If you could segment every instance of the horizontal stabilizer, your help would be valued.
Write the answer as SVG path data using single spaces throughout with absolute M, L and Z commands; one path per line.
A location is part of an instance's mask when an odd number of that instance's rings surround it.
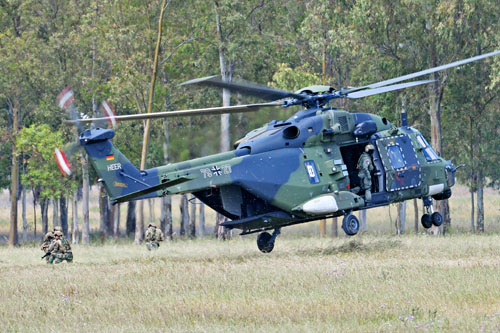
M 170 181 L 163 182 L 157 185 L 148 187 L 138 191 L 129 193 L 125 195 L 111 198 L 112 203 L 118 203 L 140 198 L 149 194 L 160 191 L 169 187 L 177 185 L 191 180 L 195 178 L 195 177 L 184 176 L 177 178 Z

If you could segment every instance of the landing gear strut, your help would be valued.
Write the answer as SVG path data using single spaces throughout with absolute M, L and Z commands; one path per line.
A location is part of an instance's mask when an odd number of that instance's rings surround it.
M 345 214 L 345 215 L 343 219 L 342 226 L 342 228 L 347 235 L 352 236 L 358 233 L 360 225 L 359 221 L 355 215 L 353 215 L 351 211 L 350 211 Z
M 423 227 L 427 229 L 428 228 L 432 227 L 432 225 L 434 225 L 438 227 L 442 225 L 443 221 L 443 219 L 442 215 L 438 212 L 434 212 L 432 204 L 432 200 L 430 197 L 426 197 L 424 198 L 423 199 L 424 203 L 424 207 L 426 212 L 421 218 L 421 222 Z
M 280 228 L 276 228 L 273 232 L 273 234 L 272 235 L 267 232 L 263 232 L 258 235 L 257 240 L 257 245 L 259 250 L 264 253 L 268 253 L 272 251 L 274 247 L 274 244 L 275 240 L 280 233 Z

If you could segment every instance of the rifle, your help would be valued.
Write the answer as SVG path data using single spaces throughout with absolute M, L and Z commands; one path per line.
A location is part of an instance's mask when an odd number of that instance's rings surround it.
M 40 258 L 43 259 L 48 256 L 51 255 L 52 252 L 50 251 L 47 252 Z

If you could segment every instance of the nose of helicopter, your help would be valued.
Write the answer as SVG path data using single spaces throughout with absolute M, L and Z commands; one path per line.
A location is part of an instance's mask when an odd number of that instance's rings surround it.
M 445 172 L 448 183 L 448 186 L 451 187 L 455 184 L 455 172 L 464 165 L 462 164 L 455 167 L 451 161 L 447 161 L 446 165 L 445 166 Z

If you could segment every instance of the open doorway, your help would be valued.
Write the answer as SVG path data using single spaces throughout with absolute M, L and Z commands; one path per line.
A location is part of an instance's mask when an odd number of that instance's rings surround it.
M 345 165 L 346 165 L 349 176 L 349 188 L 353 189 L 357 187 L 361 187 L 360 183 L 360 179 L 358 176 L 358 171 L 357 164 L 359 159 L 361 155 L 364 151 L 365 147 L 369 142 L 365 142 L 352 145 L 340 147 L 340 151 Z M 379 192 L 379 182 L 378 177 L 381 173 L 379 172 L 380 168 L 378 161 L 378 153 L 375 149 L 372 159 L 374 169 L 371 175 L 372 177 L 372 193 L 376 193 Z M 363 194 L 364 191 L 362 191 L 358 194 Z
M 340 147 L 340 151 L 345 165 L 346 165 L 349 176 L 349 187 L 352 189 L 360 186 L 360 180 L 358 176 L 357 163 L 361 154 L 363 153 L 366 143 L 358 144 L 347 146 Z

